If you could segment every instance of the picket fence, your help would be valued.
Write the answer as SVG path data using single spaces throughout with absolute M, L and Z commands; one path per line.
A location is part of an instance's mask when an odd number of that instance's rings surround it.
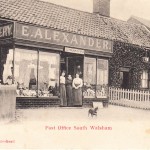
M 146 91 L 142 90 L 143 91 L 138 90 L 124 89 L 119 88 L 109 87 L 109 103 L 111 104 L 124 106 L 129 107 L 145 109 L 150 109 L 150 91 Z

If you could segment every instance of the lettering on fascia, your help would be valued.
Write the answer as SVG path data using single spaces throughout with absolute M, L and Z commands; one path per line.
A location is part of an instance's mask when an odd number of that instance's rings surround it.
M 3 26 L 0 27 L 0 38 L 5 37 L 11 36 L 13 33 L 13 25 L 11 24 Z
M 48 42 L 48 41 L 53 43 L 54 44 L 60 44 L 66 46 L 76 46 L 77 48 L 81 48 L 102 51 L 106 51 L 110 52 L 112 47 L 111 42 L 106 40 L 95 38 L 79 35 L 74 34 L 70 33 L 65 33 L 60 31 L 56 31 L 49 29 L 40 28 L 27 26 L 28 25 L 22 25 L 22 36 L 30 39 L 33 40 L 33 38 L 40 42 Z M 5 33 L 6 35 L 6 31 L 4 29 L 3 34 Z M 10 31 L 9 27 L 7 30 L 8 31 Z M 17 35 L 20 36 L 20 35 L 21 34 Z

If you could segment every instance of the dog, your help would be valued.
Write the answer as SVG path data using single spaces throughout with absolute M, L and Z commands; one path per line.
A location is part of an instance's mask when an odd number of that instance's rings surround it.
M 91 109 L 89 109 L 88 113 L 88 117 L 90 114 L 92 118 L 94 115 L 97 116 L 98 107 L 95 108 Z

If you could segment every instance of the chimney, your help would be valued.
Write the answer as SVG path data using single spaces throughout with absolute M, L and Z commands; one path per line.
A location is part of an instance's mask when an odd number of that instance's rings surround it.
M 95 13 L 103 16 L 110 17 L 110 0 L 93 0 L 93 13 Z

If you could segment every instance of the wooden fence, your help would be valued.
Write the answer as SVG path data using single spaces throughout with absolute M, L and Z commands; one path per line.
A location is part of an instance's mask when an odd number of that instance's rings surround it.
M 146 91 L 134 90 L 125 89 L 115 88 L 110 87 L 109 90 L 109 100 L 110 104 L 112 104 L 124 106 L 136 108 L 146 109 L 150 109 L 150 91 Z
M 0 85 L 0 120 L 8 119 L 9 120 L 13 120 L 15 117 L 16 101 L 16 86 L 14 85 Z

